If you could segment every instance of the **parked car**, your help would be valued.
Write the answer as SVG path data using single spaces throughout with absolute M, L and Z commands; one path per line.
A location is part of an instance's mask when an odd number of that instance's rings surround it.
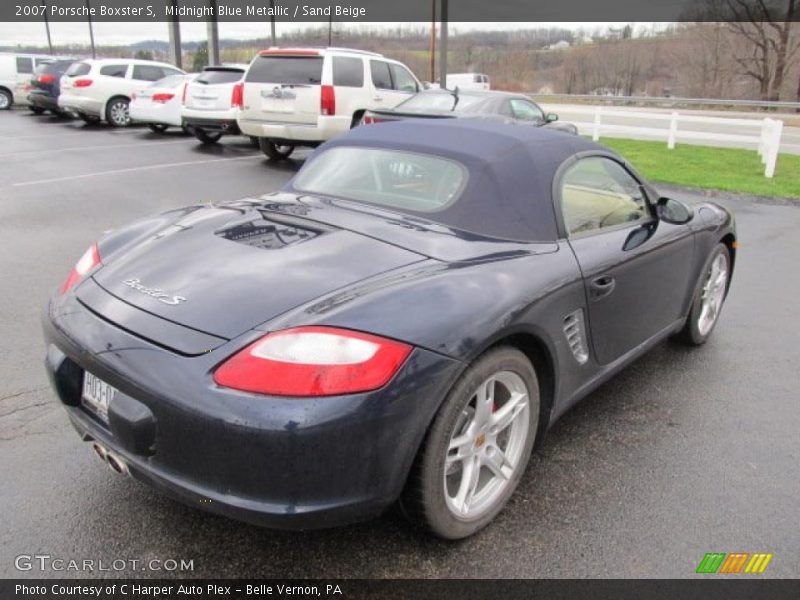
M 507 503 L 527 465 L 533 447 L 560 415 L 600 384 L 667 337 L 675 334 L 692 346 L 705 343 L 718 321 L 735 262 L 736 234 L 732 214 L 709 201 L 692 207 L 661 196 L 616 153 L 588 140 L 548 130 L 475 120 L 409 120 L 355 129 L 321 146 L 280 192 L 230 203 L 198 205 L 153 216 L 106 234 L 88 249 L 49 303 L 45 325 L 47 371 L 78 435 L 115 471 L 129 474 L 188 504 L 255 523 L 284 528 L 327 527 L 375 516 L 399 499 L 404 513 L 440 537 L 462 539 L 488 524 Z
M 23 104 L 27 103 L 27 97 L 30 80 L 35 70 L 39 65 L 53 61 L 54 57 L 45 55 L 10 53 L 0 53 L 0 110 L 10 110 L 14 104 Z
M 193 132 L 197 139 L 206 144 L 216 143 L 225 134 L 237 135 L 241 133 L 235 119 L 242 104 L 242 82 L 248 66 L 243 64 L 207 66 L 200 75 L 188 85 L 185 93 L 181 116 L 184 127 Z
M 132 94 L 129 106 L 129 114 L 132 121 L 147 124 L 150 129 L 155 132 L 163 132 L 169 127 L 183 127 L 181 113 L 182 105 L 182 99 L 186 92 L 186 87 L 197 74 L 171 74 L 147 86 Z
M 144 82 L 155 82 L 169 75 L 185 73 L 171 65 L 152 61 L 129 59 L 90 59 L 73 64 L 61 79 L 61 93 L 58 100 L 59 107 L 75 115 L 88 123 L 96 123 L 104 120 L 113 126 L 124 127 L 130 124 L 129 106 L 131 95 L 141 87 Z
M 316 146 L 346 131 L 357 124 L 366 110 L 382 107 L 392 108 L 423 88 L 414 74 L 403 64 L 375 53 L 335 48 L 270 48 L 259 53 L 252 61 L 245 76 L 242 108 L 237 119 L 240 129 L 244 134 L 258 138 L 262 150 L 270 159 L 279 160 L 289 157 L 296 146 Z
M 56 59 L 51 62 L 42 62 L 36 68 L 30 83 L 30 89 L 27 100 L 31 111 L 38 114 L 48 111 L 60 115 L 64 114 L 62 109 L 58 105 L 58 97 L 60 93 L 60 81 L 62 76 L 76 60 L 71 58 Z
M 491 89 L 489 76 L 479 73 L 456 73 L 454 74 L 448 74 L 446 79 L 447 83 L 446 87 L 451 90 L 458 89 L 462 91 L 467 90 L 480 90 L 487 91 Z
M 362 118 L 361 123 L 368 124 L 412 118 L 459 118 L 486 119 L 511 124 L 545 127 L 576 135 L 578 131 L 576 125 L 558 121 L 558 115 L 554 113 L 546 113 L 530 98 L 522 94 L 500 92 L 425 90 L 413 96 L 393 109 L 367 111 Z

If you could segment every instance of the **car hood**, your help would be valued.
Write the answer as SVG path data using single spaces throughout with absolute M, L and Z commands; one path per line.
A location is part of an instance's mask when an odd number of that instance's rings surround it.
M 107 263 L 93 275 L 94 281 L 117 299 L 164 319 L 209 334 L 230 339 L 294 307 L 357 282 L 425 259 L 422 254 L 332 224 L 309 220 L 297 215 L 261 210 L 258 202 L 243 202 L 235 205 L 203 207 L 186 214 L 171 224 L 111 253 Z M 104 258 L 102 240 L 99 251 Z

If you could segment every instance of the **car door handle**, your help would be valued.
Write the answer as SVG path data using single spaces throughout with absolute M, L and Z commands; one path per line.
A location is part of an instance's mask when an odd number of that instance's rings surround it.
M 611 276 L 605 275 L 593 279 L 590 284 L 590 300 L 597 300 L 610 294 L 615 289 L 615 279 Z
M 379 102 L 383 100 L 383 97 L 379 96 L 375 96 L 374 98 L 373 96 L 373 100 Z

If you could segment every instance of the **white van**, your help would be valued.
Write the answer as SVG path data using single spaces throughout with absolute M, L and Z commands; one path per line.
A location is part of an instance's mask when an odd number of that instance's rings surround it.
M 56 60 L 52 56 L 32 54 L 6 53 L 0 53 L 0 110 L 8 110 L 15 104 L 27 104 L 28 88 L 34 72 L 39 65 Z
M 172 65 L 151 61 L 131 59 L 88 59 L 73 64 L 66 72 L 61 81 L 58 102 L 59 107 L 68 112 L 76 115 L 87 123 L 95 123 L 105 119 L 112 126 L 124 127 L 130 125 L 129 105 L 132 94 L 141 89 L 146 82 L 155 82 L 168 76 L 186 73 Z
M 251 63 L 244 79 L 243 102 L 237 120 L 241 132 L 258 139 L 262 150 L 272 161 L 288 157 L 296 146 L 316 146 L 357 125 L 366 110 L 382 108 L 390 109 L 422 89 L 420 82 L 405 65 L 376 53 L 340 48 L 273 48 L 260 52 Z
M 486 91 L 490 90 L 490 81 L 487 75 L 479 73 L 456 73 L 447 75 L 447 89 L 453 90 L 457 87 L 461 90 L 482 90 Z

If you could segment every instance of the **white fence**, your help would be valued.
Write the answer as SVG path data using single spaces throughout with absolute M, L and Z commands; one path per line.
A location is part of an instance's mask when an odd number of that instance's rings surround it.
M 730 118 L 649 111 L 640 111 L 603 107 L 561 106 L 558 111 L 576 125 L 581 134 L 590 135 L 596 142 L 601 136 L 614 137 L 627 137 L 632 135 L 665 139 L 668 149 L 674 149 L 676 142 L 701 145 L 705 142 L 722 142 L 756 149 L 765 167 L 764 176 L 770 178 L 774 177 L 783 128 L 783 121 L 769 118 L 760 119 Z M 577 121 L 571 118 L 573 114 L 579 116 L 586 116 L 590 119 Z

